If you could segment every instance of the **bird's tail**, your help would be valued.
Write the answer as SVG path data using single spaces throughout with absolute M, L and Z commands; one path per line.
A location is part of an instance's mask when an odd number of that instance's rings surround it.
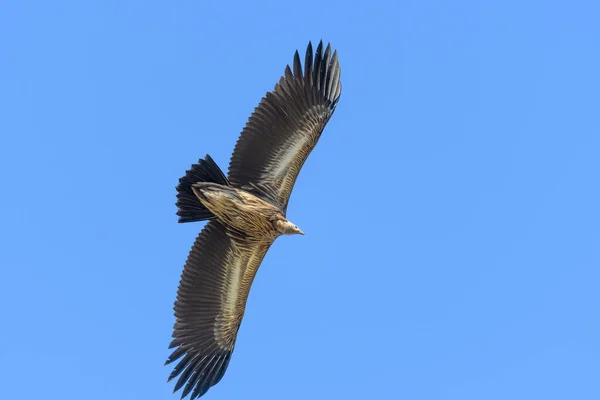
M 200 159 L 197 164 L 193 164 L 190 170 L 186 171 L 185 177 L 180 178 L 179 184 L 176 188 L 177 192 L 177 200 L 176 205 L 178 209 L 177 214 L 179 217 L 178 223 L 182 223 L 208 220 L 216 217 L 201 203 L 192 190 L 192 185 L 201 182 L 208 182 L 231 186 L 227 178 L 211 157 L 207 154 L 205 159 Z

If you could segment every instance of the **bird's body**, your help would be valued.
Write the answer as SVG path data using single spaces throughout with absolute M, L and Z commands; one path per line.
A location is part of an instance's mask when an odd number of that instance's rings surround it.
M 314 54 L 310 42 L 306 52 L 304 71 L 301 65 L 298 52 L 295 53 L 293 67 L 288 67 L 273 91 L 267 93 L 253 113 L 236 144 L 230 163 L 227 178 L 210 156 L 201 159 L 181 178 L 178 187 L 177 202 L 179 222 L 209 221 L 196 239 L 184 267 L 174 308 L 176 319 L 170 348 L 174 349 L 166 364 L 179 360 L 168 380 L 178 377 L 175 392 L 183 387 L 182 398 L 190 394 L 192 399 L 201 396 L 222 378 L 230 361 L 252 283 L 264 257 L 272 244 L 281 235 L 304 234 L 301 230 L 287 219 L 286 214 L 290 195 L 301 168 L 319 139 L 324 128 L 334 111 L 341 92 L 340 69 L 336 53 L 331 54 L 330 45 L 324 50 L 321 42 Z
M 287 221 L 280 207 L 244 190 L 213 183 L 200 183 L 193 185 L 192 189 L 203 205 L 221 221 L 228 229 L 230 235 L 240 235 L 253 241 L 273 241 L 280 235 L 286 233 L 277 228 Z

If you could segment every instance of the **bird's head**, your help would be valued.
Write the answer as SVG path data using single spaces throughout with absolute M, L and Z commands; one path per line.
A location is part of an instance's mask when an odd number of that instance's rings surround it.
M 303 233 L 296 225 L 291 222 L 287 220 L 278 220 L 276 223 L 276 227 L 278 232 L 282 234 L 289 235 L 300 234 L 304 235 L 304 231 Z

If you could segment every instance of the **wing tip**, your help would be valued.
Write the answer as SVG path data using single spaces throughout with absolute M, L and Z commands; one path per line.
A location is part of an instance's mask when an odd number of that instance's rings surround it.
M 313 53 L 311 40 L 307 47 L 307 55 L 305 65 L 305 81 L 308 75 L 306 72 L 310 71 L 313 79 L 307 83 L 311 84 L 315 84 L 320 92 L 331 104 L 331 108 L 334 108 L 338 101 L 341 94 L 341 69 L 339 64 L 338 53 L 337 49 L 333 49 L 330 42 L 325 43 L 321 38 L 316 49 Z
M 173 372 L 171 373 L 167 382 L 169 382 L 181 374 L 173 389 L 174 394 L 183 388 L 181 395 L 181 400 L 190 395 L 190 400 L 195 399 L 202 396 L 212 387 L 219 383 L 228 367 L 233 349 L 230 350 L 214 351 L 207 356 L 201 358 L 197 357 L 191 357 L 187 360 L 182 360 L 183 364 L 181 367 L 177 366 Z
M 299 79 L 304 81 L 307 86 L 316 86 L 321 95 L 330 102 L 330 107 L 335 108 L 341 94 L 341 69 L 339 63 L 337 49 L 333 49 L 329 41 L 326 45 L 322 39 L 318 43 L 316 48 L 313 52 L 313 44 L 310 40 L 307 45 L 303 67 L 300 58 L 299 50 L 295 50 L 292 64 L 286 66 L 284 74 L 275 86 L 284 86 L 284 82 L 290 79 Z

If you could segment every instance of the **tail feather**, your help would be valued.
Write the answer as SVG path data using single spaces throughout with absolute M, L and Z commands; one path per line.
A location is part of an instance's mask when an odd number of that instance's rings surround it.
M 177 214 L 179 217 L 179 223 L 193 222 L 207 220 L 215 218 L 213 214 L 201 203 L 192 190 L 192 185 L 201 182 L 210 182 L 230 186 L 228 179 L 211 157 L 207 154 L 205 159 L 200 159 L 197 164 L 193 164 L 190 170 L 186 171 L 186 175 L 179 179 L 179 184 L 176 188 L 177 192 L 177 200 L 176 205 L 178 209 Z

